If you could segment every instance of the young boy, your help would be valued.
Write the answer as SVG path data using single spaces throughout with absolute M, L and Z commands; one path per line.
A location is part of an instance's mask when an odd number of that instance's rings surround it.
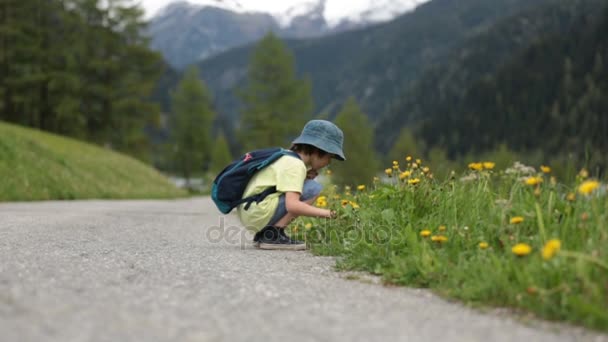
M 305 243 L 290 239 L 285 233 L 285 228 L 295 217 L 302 216 L 333 218 L 337 217 L 335 211 L 319 208 L 312 205 L 320 193 L 322 186 L 314 180 L 320 169 L 330 164 L 332 157 L 344 162 L 343 143 L 343 132 L 333 123 L 323 120 L 312 120 L 305 125 L 300 136 L 293 141 L 291 150 L 297 153 L 300 158 L 288 155 L 283 156 L 273 163 L 256 174 L 250 181 L 243 194 L 243 198 L 259 193 L 272 186 L 276 186 L 277 192 L 268 196 L 258 204 L 254 203 L 245 211 L 244 204 L 237 207 L 237 214 L 245 227 L 256 232 L 254 239 L 255 245 L 261 249 L 276 249 L 299 250 L 307 249 Z

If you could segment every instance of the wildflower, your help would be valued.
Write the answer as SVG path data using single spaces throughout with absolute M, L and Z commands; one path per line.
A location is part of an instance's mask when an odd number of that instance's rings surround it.
M 600 186 L 600 182 L 593 180 L 589 180 L 584 182 L 579 186 L 578 191 L 580 193 L 584 195 L 588 195 L 595 190 Z
M 342 207 L 346 207 L 349 203 L 349 200 L 345 200 L 345 199 L 341 201 L 341 205 Z
M 293 233 L 297 233 L 299 229 L 299 228 L 297 225 L 293 227 L 292 230 Z
M 312 224 L 310 223 L 306 223 L 304 227 L 308 230 L 312 228 Z
M 418 168 L 418 164 L 416 163 L 412 163 L 411 167 L 414 169 L 417 169 Z
M 413 159 L 412 158 L 411 156 L 407 156 L 405 160 L 409 162 Z
M 376 183 L 379 181 L 379 177 L 375 177 L 377 176 L 373 177 L 373 182 Z
M 487 249 L 489 246 L 487 242 L 480 242 L 478 245 L 479 248 L 482 249 Z
M 393 164 L 393 166 L 399 166 L 398 160 L 397 162 L 396 160 L 392 162 Z
M 446 230 L 446 226 L 444 225 L 440 225 L 438 228 L 439 231 L 444 231 Z
M 490 170 L 494 168 L 495 167 L 495 163 L 493 162 L 483 162 L 482 164 L 484 169 Z
M 512 253 L 518 256 L 524 256 L 530 254 L 532 250 L 531 246 L 527 244 L 523 243 L 519 243 L 512 247 Z
M 518 224 L 523 222 L 524 220 L 524 218 L 520 216 L 515 216 L 511 218 L 510 221 L 511 224 Z
M 429 167 L 423 167 L 422 171 L 424 172 L 422 173 L 428 173 L 430 171 Z
M 419 165 L 423 164 L 422 163 L 421 159 L 416 159 L 416 163 Z
M 431 240 L 434 242 L 443 243 L 448 241 L 448 238 L 446 236 L 442 235 L 434 235 L 436 236 L 431 236 Z
M 468 164 L 468 166 L 471 170 L 479 171 L 482 171 L 483 169 L 483 164 L 481 163 L 472 163 Z
M 416 178 L 408 180 L 408 184 L 410 184 L 414 185 L 419 183 L 420 181 L 420 179 Z
M 552 185 L 554 186 L 557 185 L 557 180 L 555 176 L 551 176 L 550 179 L 551 186 Z
M 584 179 L 588 178 L 589 174 L 587 170 L 584 168 L 582 169 L 581 169 L 578 175 L 580 178 Z
M 546 174 L 551 173 L 551 167 L 543 165 L 541 165 L 540 168 L 542 172 Z
M 540 177 L 529 177 L 525 179 L 525 183 L 528 185 L 533 186 L 538 185 L 543 182 L 543 179 Z
M 542 250 L 542 255 L 543 259 L 548 260 L 549 260 L 554 257 L 556 253 L 560 250 L 561 246 L 561 241 L 557 239 L 550 239 L 545 245 Z
M 364 186 L 366 185 L 359 185 L 357 188 L 358 191 L 364 191 L 366 187 Z
M 404 180 L 404 179 L 409 177 L 411 174 L 411 172 L 409 171 L 403 171 L 405 172 L 401 172 L 399 175 L 400 180 Z
M 316 205 L 319 207 L 326 207 L 327 205 L 327 201 L 326 196 L 319 196 L 316 201 Z
M 349 204 L 355 209 L 361 208 L 360 207 L 356 202 L 350 201 L 349 200 Z
M 431 235 L 431 231 L 429 230 L 422 230 L 420 233 L 421 236 L 423 237 L 427 237 Z
M 393 172 L 392 168 L 387 168 L 386 170 L 385 168 L 385 173 L 386 173 L 388 177 L 392 177 L 392 172 Z
M 576 199 L 576 195 L 573 193 L 568 193 L 566 197 L 567 200 L 572 202 L 573 201 Z

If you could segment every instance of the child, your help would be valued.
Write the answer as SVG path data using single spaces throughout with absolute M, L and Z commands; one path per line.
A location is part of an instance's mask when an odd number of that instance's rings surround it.
M 259 193 L 272 186 L 276 186 L 277 192 L 268 196 L 261 202 L 252 204 L 246 211 L 241 204 L 237 209 L 237 213 L 244 226 L 251 230 L 256 231 L 254 238 L 255 245 L 261 249 L 276 249 L 299 250 L 307 249 L 305 243 L 290 239 L 285 233 L 285 227 L 294 219 L 299 216 L 335 218 L 337 212 L 327 209 L 317 208 L 312 205 L 320 193 L 322 186 L 314 180 L 320 169 L 330 164 L 332 157 L 344 162 L 343 143 L 343 132 L 333 123 L 323 120 L 311 120 L 304 127 L 300 136 L 293 141 L 291 150 L 297 153 L 300 158 L 288 155 L 283 156 L 273 163 L 256 174 L 250 181 L 243 194 L 243 198 Z

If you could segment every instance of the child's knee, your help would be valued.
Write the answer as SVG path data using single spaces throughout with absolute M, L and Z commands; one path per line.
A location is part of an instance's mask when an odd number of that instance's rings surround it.
M 316 181 L 315 180 L 311 180 L 309 179 L 304 182 L 303 190 L 302 191 L 301 200 L 308 200 L 318 196 L 320 193 L 322 189 L 322 185 Z

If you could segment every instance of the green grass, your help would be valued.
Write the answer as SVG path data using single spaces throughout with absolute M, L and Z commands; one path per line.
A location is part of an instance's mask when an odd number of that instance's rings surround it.
M 181 197 L 187 194 L 173 185 L 160 173 L 143 163 L 122 154 L 64 137 L 14 125 L 0 122 L 0 186 L 0 201 L 20 201 L 70 199 L 117 199 L 170 198 Z
M 425 176 L 419 167 L 415 169 L 408 165 L 411 176 L 402 180 L 397 177 L 402 170 L 397 170 L 387 182 L 374 181 L 374 186 L 361 191 L 355 189 L 339 194 L 332 188 L 326 190 L 327 205 L 340 211 L 340 219 L 334 221 L 298 218 L 296 236 L 309 242 L 314 253 L 339 256 L 338 267 L 343 270 L 361 270 L 380 275 L 386 283 L 429 288 L 448 298 L 456 298 L 470 305 L 508 307 L 520 311 L 529 312 L 546 319 L 571 322 L 598 330 L 608 331 L 608 202 L 605 185 L 601 185 L 588 195 L 577 192 L 584 179 L 580 176 L 575 184 L 560 184 L 548 174 L 533 173 L 544 181 L 538 185 L 527 185 L 524 172 L 508 173 L 503 170 L 471 171 L 444 181 L 438 181 Z M 562 245 L 553 256 L 543 257 L 542 250 L 551 239 L 558 239 Z M 512 249 L 517 243 L 525 243 L 532 247 L 531 253 L 521 256 L 515 255 Z M 524 221 L 518 224 L 511 223 L 511 217 L 522 216 Z M 443 242 L 433 241 L 431 237 L 441 235 L 448 239 Z M 407 179 L 420 178 L 419 184 L 408 184 Z M 421 236 L 422 230 L 430 230 L 431 236 Z M 487 243 L 487 249 L 480 248 L 481 241 Z

